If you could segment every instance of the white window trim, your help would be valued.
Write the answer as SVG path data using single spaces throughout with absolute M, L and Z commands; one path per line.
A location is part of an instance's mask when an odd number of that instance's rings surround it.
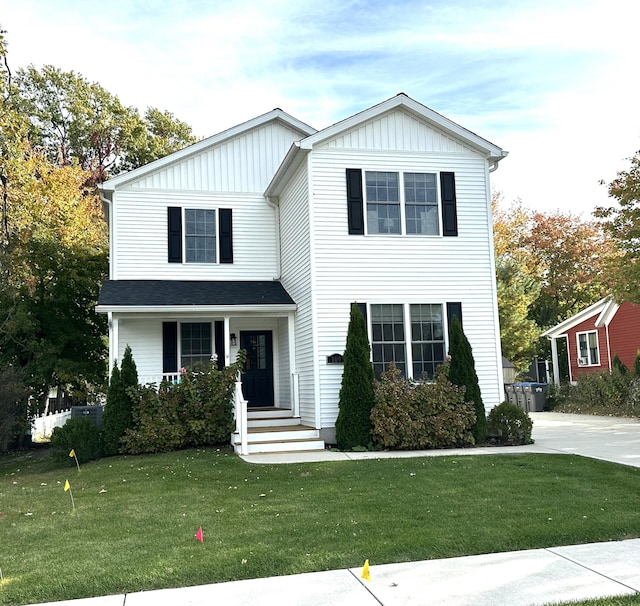
M 440 171 L 422 170 L 418 168 L 412 169 L 407 168 L 402 170 L 392 170 L 387 167 L 362 168 L 362 188 L 365 236 L 376 237 L 398 237 L 402 236 L 412 238 L 441 238 L 443 233 L 442 218 L 442 201 L 440 181 Z M 394 173 L 398 175 L 398 184 L 400 215 L 400 233 L 370 233 L 368 229 L 368 216 L 367 181 L 366 174 L 369 172 L 381 172 Z M 408 234 L 406 228 L 405 191 L 404 173 L 416 173 L 431 174 L 435 175 L 436 194 L 437 198 L 436 205 L 436 211 L 438 226 L 438 234 Z M 378 203 L 373 200 L 372 204 Z
M 576 333 L 576 339 L 577 355 L 578 367 L 595 367 L 601 365 L 600 360 L 600 351 L 598 335 L 598 330 L 590 330 L 588 331 L 581 331 Z M 589 334 L 596 334 L 597 356 L 597 362 L 592 364 L 591 359 L 589 345 Z M 587 351 L 587 364 L 581 364 L 580 361 L 583 357 L 580 351 L 580 335 L 586 335 Z
M 182 243 L 182 264 L 190 266 L 204 266 L 209 267 L 220 264 L 220 248 L 219 225 L 219 217 L 220 215 L 219 208 L 209 206 L 205 207 L 189 206 L 182 206 Z M 186 212 L 189 210 L 210 210 L 215 211 L 214 220 L 214 234 L 216 243 L 215 248 L 215 262 L 207 262 L 187 261 L 186 241 L 188 236 L 186 226 Z

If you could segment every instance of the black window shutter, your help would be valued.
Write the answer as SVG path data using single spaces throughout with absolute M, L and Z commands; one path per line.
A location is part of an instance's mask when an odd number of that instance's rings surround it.
M 455 173 L 451 172 L 441 172 L 440 175 L 442 210 L 443 236 L 457 236 L 458 232 L 456 198 Z
M 360 310 L 363 316 L 365 321 L 365 325 L 367 325 L 367 310 L 366 303 L 356 303 L 356 304 Z
M 214 326 L 214 337 L 215 351 L 217 355 L 217 367 L 220 371 L 224 368 L 225 362 L 225 357 L 224 326 L 224 321 L 215 321 Z
M 182 263 L 182 209 L 179 207 L 168 207 L 168 263 Z
M 178 371 L 177 336 L 177 322 L 163 322 L 163 373 L 174 373 Z
M 447 302 L 447 316 L 448 328 L 450 332 L 453 317 L 457 317 L 462 326 L 462 306 L 461 302 Z
M 232 209 L 219 209 L 219 229 L 220 251 L 220 263 L 233 263 L 233 252 L 232 229 Z
M 347 200 L 348 220 L 348 233 L 354 235 L 364 235 L 364 211 L 363 202 L 362 173 L 361 169 L 346 169 Z

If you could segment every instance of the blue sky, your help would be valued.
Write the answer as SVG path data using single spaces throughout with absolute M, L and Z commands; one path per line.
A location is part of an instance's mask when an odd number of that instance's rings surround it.
M 76 71 L 142 111 L 149 106 L 167 110 L 191 125 L 198 136 L 208 136 L 278 107 L 319 129 L 402 92 L 511 152 L 491 178 L 494 189 L 502 192 L 506 203 L 518 197 L 530 208 L 547 212 L 559 210 L 588 216 L 595 206 L 610 204 L 600 180 L 611 181 L 640 147 L 640 114 L 638 110 L 637 29 L 640 18 L 640 0 L 403 0 L 392 2 L 357 0 L 0 0 L 0 24 L 8 33 L 10 68 L 49 65 Z

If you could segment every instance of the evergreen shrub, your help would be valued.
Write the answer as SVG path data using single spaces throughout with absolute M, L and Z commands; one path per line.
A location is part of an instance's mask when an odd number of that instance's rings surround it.
M 335 427 L 337 444 L 340 449 L 349 450 L 356 448 L 367 448 L 371 442 L 371 413 L 374 403 L 374 394 L 373 390 L 374 376 L 373 366 L 370 360 L 370 349 L 364 317 L 356 303 L 351 305 L 350 320 L 347 334 L 342 381 L 339 397 L 339 411 Z
M 438 373 L 432 382 L 415 383 L 403 377 L 397 368 L 392 363 L 386 371 L 382 373 L 380 381 L 375 381 L 375 404 L 371 414 L 374 442 L 384 448 L 401 450 L 449 448 L 473 445 L 474 439 L 471 430 L 476 418 L 473 402 L 465 401 L 464 389 L 452 384 L 443 373 Z
M 494 439 L 501 444 L 508 445 L 516 445 L 529 444 L 533 443 L 531 436 L 533 423 L 526 411 L 516 405 L 510 403 L 506 401 L 490 410 L 488 417 L 487 428 L 489 437 Z
M 57 427 L 53 430 L 50 443 L 51 447 L 52 458 L 59 463 L 74 467 L 75 463 L 74 458 L 69 456 L 70 451 L 74 450 L 79 463 L 83 463 L 100 458 L 103 454 L 101 431 L 94 422 L 85 417 L 70 418 L 62 427 Z

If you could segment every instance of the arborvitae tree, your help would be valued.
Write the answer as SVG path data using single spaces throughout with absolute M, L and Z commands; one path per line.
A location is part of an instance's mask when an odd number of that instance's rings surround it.
M 466 387 L 465 401 L 474 401 L 476 420 L 472 429 L 476 444 L 482 444 L 486 442 L 487 433 L 486 416 L 480 390 L 471 346 L 464 333 L 458 317 L 453 317 L 450 332 L 450 351 L 451 359 L 448 377 L 453 384 Z
M 137 369 L 129 346 L 127 346 L 122 360 L 120 371 L 115 364 L 112 374 L 107 395 L 107 400 L 103 417 L 104 439 L 104 446 L 106 454 L 111 455 L 117 454 L 120 450 L 120 441 L 126 430 L 133 427 L 133 400 L 130 391 L 138 386 L 138 380 Z
M 614 354 L 612 362 L 612 368 L 617 371 L 624 375 L 628 374 L 629 370 L 623 362 L 619 358 L 618 354 Z
M 339 398 L 339 412 L 336 422 L 336 439 L 338 446 L 342 449 L 352 449 L 356 447 L 367 447 L 371 441 L 371 413 L 374 403 L 374 373 L 372 364 L 370 360 L 370 349 L 364 317 L 357 304 L 353 303 L 351 307 L 351 311 L 344 356 L 344 364 L 341 388 Z

